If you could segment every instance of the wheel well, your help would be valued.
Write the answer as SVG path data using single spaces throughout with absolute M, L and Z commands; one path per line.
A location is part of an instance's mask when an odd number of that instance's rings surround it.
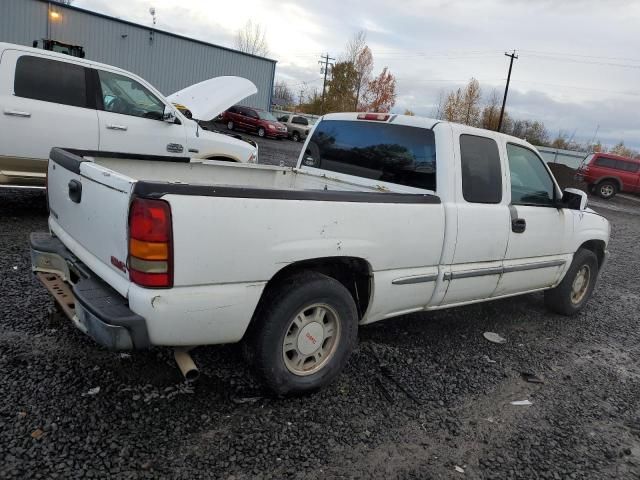
M 614 183 L 617 185 L 619 190 L 623 189 L 622 188 L 622 182 L 618 179 L 614 177 L 606 177 L 604 178 L 600 178 L 595 184 L 595 185 L 599 185 L 604 182 L 607 181 Z
M 596 254 L 598 261 L 598 265 L 601 266 L 604 260 L 605 252 L 605 242 L 601 240 L 590 240 L 584 243 L 579 247 L 581 248 L 589 250 Z
M 261 302 L 271 289 L 276 288 L 278 284 L 291 275 L 305 270 L 317 272 L 333 278 L 341 283 L 351 294 L 358 310 L 359 318 L 363 316 L 369 305 L 372 287 L 371 283 L 372 273 L 370 265 L 366 260 L 355 257 L 327 257 L 296 262 L 286 266 L 276 273 L 267 284 L 261 298 Z

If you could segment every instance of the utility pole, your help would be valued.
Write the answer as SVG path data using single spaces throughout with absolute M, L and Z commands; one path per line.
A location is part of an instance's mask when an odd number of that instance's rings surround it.
M 299 102 L 298 109 L 301 110 L 302 101 L 303 101 L 304 88 L 301 88 L 300 91 L 299 98 Z
M 323 114 L 324 112 L 325 92 L 326 88 L 326 84 L 329 65 L 333 66 L 333 63 L 330 63 L 330 60 L 336 60 L 333 58 L 329 57 L 328 52 L 325 56 L 321 56 L 322 61 L 321 59 L 318 63 L 321 65 L 325 64 L 321 69 L 321 73 L 324 73 L 323 89 L 322 94 L 321 110 L 320 113 Z
M 518 56 L 514 53 L 516 52 L 514 49 L 513 53 L 509 54 L 505 52 L 505 56 L 510 57 L 510 61 L 507 80 L 503 100 L 497 131 L 500 132 L 502 125 L 507 96 L 510 82 L 510 78 L 514 59 L 518 59 Z

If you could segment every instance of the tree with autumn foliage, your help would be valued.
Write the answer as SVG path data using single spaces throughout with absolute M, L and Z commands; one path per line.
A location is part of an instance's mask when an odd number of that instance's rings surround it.
M 368 83 L 364 97 L 365 103 L 363 106 L 363 110 L 374 112 L 378 112 L 385 113 L 390 111 L 395 104 L 396 98 L 396 80 L 394 75 L 385 66 L 381 73 Z
M 353 110 L 354 104 L 356 100 L 356 86 L 358 78 L 358 73 L 353 63 L 349 62 L 337 62 L 332 69 L 331 79 L 327 83 L 327 88 L 325 104 L 325 112 L 340 112 Z

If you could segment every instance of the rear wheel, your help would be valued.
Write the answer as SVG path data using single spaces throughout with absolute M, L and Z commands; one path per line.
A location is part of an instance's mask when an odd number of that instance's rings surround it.
M 592 251 L 584 249 L 579 249 L 576 253 L 570 267 L 561 283 L 553 289 L 545 291 L 545 303 L 548 308 L 557 313 L 569 316 L 578 313 L 584 306 L 591 296 L 598 276 L 599 266 L 597 257 Z
M 337 280 L 315 272 L 303 272 L 290 277 L 268 293 L 261 305 L 245 344 L 245 350 L 265 383 L 275 393 L 281 395 L 305 393 L 316 390 L 332 382 L 339 374 L 347 362 L 357 338 L 357 312 L 354 300 L 348 290 Z
M 603 181 L 597 185 L 596 190 L 599 196 L 604 199 L 609 199 L 616 195 L 618 190 L 618 186 L 614 182 L 608 181 Z
M 232 121 L 228 121 L 227 125 L 227 129 L 230 130 L 234 130 L 234 122 Z

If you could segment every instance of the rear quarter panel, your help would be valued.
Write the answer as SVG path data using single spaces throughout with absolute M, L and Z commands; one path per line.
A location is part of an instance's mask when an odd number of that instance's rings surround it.
M 167 195 L 165 199 L 171 203 L 174 232 L 174 282 L 176 286 L 267 282 L 284 267 L 298 261 L 317 258 L 344 256 L 362 258 L 370 264 L 374 279 L 374 302 L 370 305 L 369 320 L 379 319 L 394 311 L 423 308 L 431 297 L 435 282 L 406 285 L 391 285 L 394 278 L 437 273 L 444 237 L 444 210 L 441 204 L 412 204 L 368 203 L 247 198 L 204 197 Z M 384 297 L 388 302 L 375 301 Z

